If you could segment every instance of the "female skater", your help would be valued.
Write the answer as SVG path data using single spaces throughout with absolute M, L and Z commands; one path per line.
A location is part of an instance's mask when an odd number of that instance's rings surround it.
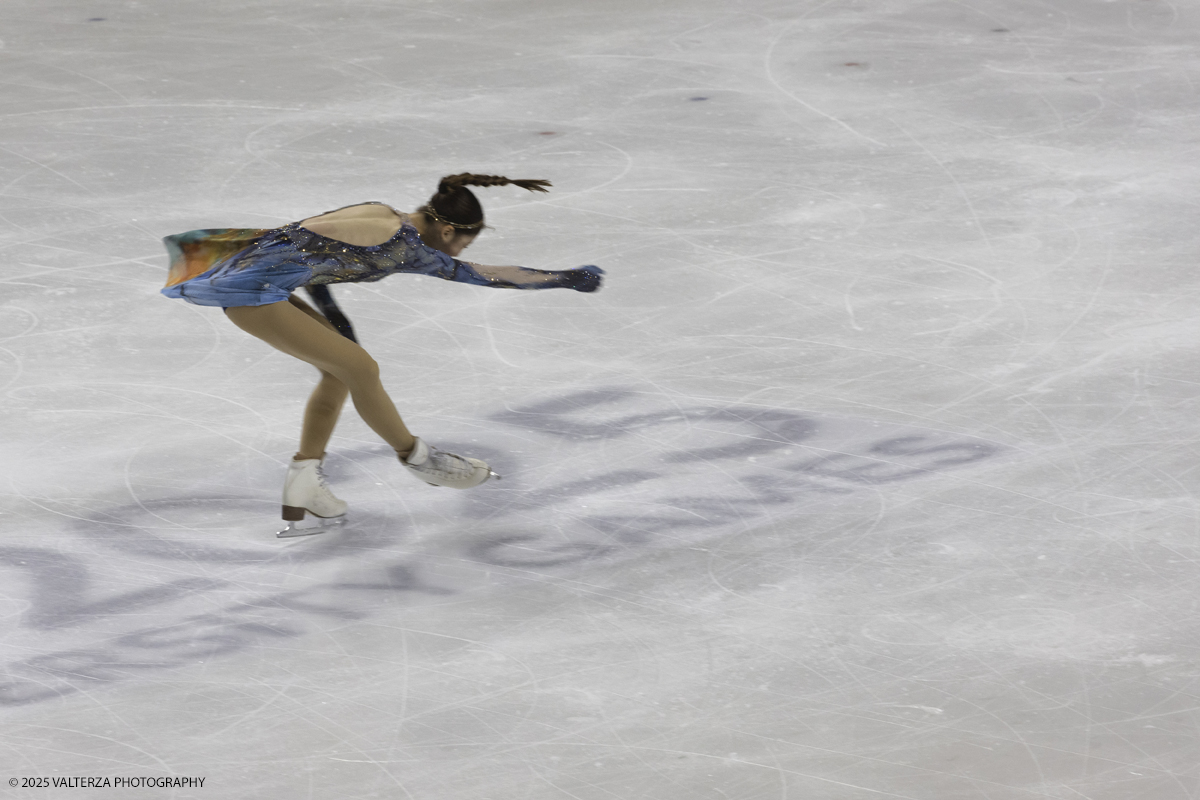
M 225 229 L 192 231 L 163 239 L 171 258 L 171 272 L 163 294 L 200 305 L 221 306 L 235 325 L 279 350 L 317 367 L 321 377 L 305 409 L 298 452 L 290 464 L 283 491 L 283 518 L 290 523 L 278 536 L 303 535 L 320 529 L 298 529 L 293 523 L 303 520 L 306 512 L 325 521 L 340 522 L 348 507 L 330 491 L 320 470 L 325 449 L 348 393 L 363 421 L 395 450 L 402 465 L 419 478 L 433 485 L 470 489 L 494 475 L 484 461 L 441 451 L 410 433 L 382 385 L 378 365 L 356 341 L 351 326 L 331 299 L 327 284 L 376 281 L 395 273 L 417 273 L 475 285 L 522 289 L 569 288 L 588 293 L 598 289 L 603 271 L 593 265 L 564 271 L 544 271 L 512 266 L 486 266 L 456 259 L 484 227 L 483 209 L 467 186 L 517 185 L 528 190 L 546 192 L 550 182 L 468 174 L 443 177 L 433 198 L 409 215 L 377 201 L 350 206 L 273 229 Z M 323 315 L 291 294 L 302 285 L 315 300 Z

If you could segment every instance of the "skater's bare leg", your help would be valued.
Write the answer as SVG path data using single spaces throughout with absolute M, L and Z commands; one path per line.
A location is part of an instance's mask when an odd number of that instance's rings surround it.
M 415 441 L 380 382 L 378 365 L 363 348 L 311 316 L 299 307 L 286 301 L 261 306 L 240 306 L 227 309 L 228 316 L 238 327 L 282 351 L 310 364 L 333 377 L 346 387 L 357 411 L 367 425 L 402 456 L 409 454 Z
M 323 458 L 329 440 L 336 425 L 342 408 L 349 392 L 346 386 L 333 375 L 322 370 L 320 380 L 310 397 L 305 410 L 301 433 L 299 450 L 295 455 L 295 460 Z M 288 301 L 328 329 L 336 331 L 334 327 L 324 316 L 297 297 L 293 296 Z
M 301 432 L 299 449 L 294 456 L 295 460 L 323 458 L 327 445 L 336 425 L 345 400 L 349 394 L 347 387 L 332 374 L 322 371 L 321 379 L 311 394 L 305 409 Z

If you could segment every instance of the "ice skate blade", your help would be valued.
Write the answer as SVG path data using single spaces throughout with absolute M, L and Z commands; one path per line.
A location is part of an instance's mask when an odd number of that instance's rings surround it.
M 503 477 L 501 475 L 489 469 L 489 479 L 499 480 Z
M 302 537 L 326 533 L 334 529 L 342 527 L 345 523 L 345 516 L 333 518 L 317 518 L 318 522 L 303 525 L 299 522 L 288 522 L 287 526 L 276 533 L 276 537 L 281 539 Z

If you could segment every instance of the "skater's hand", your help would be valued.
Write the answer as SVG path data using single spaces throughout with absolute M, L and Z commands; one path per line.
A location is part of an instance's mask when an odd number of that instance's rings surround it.
M 568 270 L 562 272 L 559 285 L 563 287 L 586 293 L 594 292 L 600 287 L 604 270 L 594 265 L 587 265 L 579 268 Z

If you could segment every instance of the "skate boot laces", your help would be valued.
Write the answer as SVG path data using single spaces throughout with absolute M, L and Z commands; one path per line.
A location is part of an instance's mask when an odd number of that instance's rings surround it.
M 431 485 L 448 486 L 455 488 L 468 488 L 478 485 L 494 475 L 486 463 L 478 459 L 465 457 L 439 449 L 429 445 L 417 437 L 412 452 L 405 458 L 401 458 L 401 463 L 418 477 Z
M 317 490 L 323 495 L 324 499 L 336 502 L 337 498 L 333 494 L 331 489 L 330 489 L 323 471 L 323 464 L 318 464 L 315 469 L 316 475 Z
M 440 450 L 435 447 L 430 447 L 429 457 L 422 470 L 441 477 L 454 479 L 463 478 L 473 474 L 475 469 L 473 465 L 465 458 L 456 454 Z

